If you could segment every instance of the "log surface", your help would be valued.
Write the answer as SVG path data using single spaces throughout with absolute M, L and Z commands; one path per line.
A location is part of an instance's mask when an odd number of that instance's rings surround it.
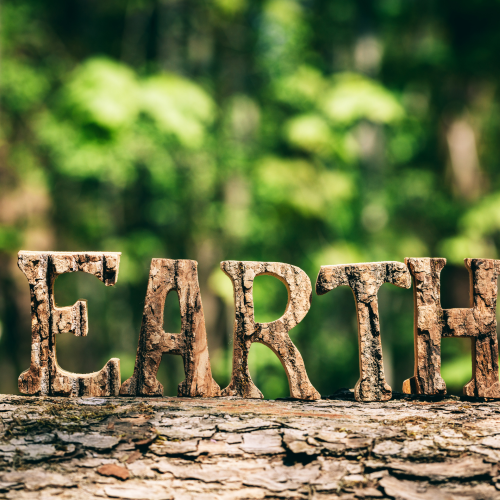
M 471 402 L 452 399 L 425 401 L 409 398 L 373 403 L 359 403 L 344 393 L 338 398 L 315 401 L 175 398 L 70 398 L 2 396 L 0 400 L 2 439 L 0 446 L 0 498 L 117 499 L 222 499 L 269 498 L 325 499 L 329 498 L 466 499 L 498 499 L 500 495 L 500 478 L 497 464 L 500 458 L 500 402 Z

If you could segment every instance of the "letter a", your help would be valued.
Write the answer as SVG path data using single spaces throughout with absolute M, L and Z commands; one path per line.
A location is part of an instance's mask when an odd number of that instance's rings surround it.
M 197 275 L 197 261 L 187 260 L 152 259 L 134 372 L 132 377 L 123 383 L 120 391 L 120 395 L 155 396 L 163 396 L 163 387 L 156 377 L 163 353 L 182 355 L 186 379 L 178 386 L 178 396 L 191 397 L 214 397 L 220 395 L 220 388 L 212 377 L 207 342 L 204 316 Z M 174 290 L 179 296 L 181 320 L 181 334 L 175 334 L 163 332 L 164 307 L 167 294 Z

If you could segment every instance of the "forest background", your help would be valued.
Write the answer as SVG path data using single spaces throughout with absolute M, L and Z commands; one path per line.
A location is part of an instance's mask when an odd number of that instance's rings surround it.
M 314 283 L 321 265 L 403 259 L 407 257 L 446 257 L 449 261 L 442 274 L 442 307 L 468 307 L 468 275 L 462 263 L 465 257 L 499 258 L 500 239 L 500 58 L 500 2 L 405 0 L 204 0 L 2 0 L 0 16 L 0 393 L 17 393 L 17 376 L 30 365 L 30 300 L 27 280 L 17 268 L 17 250 L 122 251 L 118 285 L 109 289 L 90 275 L 72 274 L 59 277 L 55 285 L 57 304 L 64 307 L 83 297 L 89 300 L 89 336 L 81 339 L 65 334 L 57 339 L 58 362 L 65 369 L 78 372 L 98 371 L 109 357 L 120 357 L 123 380 L 132 374 L 151 257 L 197 259 L 213 374 L 222 388 L 229 382 L 234 311 L 231 282 L 219 269 L 220 260 L 281 261 L 302 267 Z M 311 312 L 290 334 L 304 358 L 311 381 L 324 396 L 342 387 L 353 387 L 359 373 L 355 305 L 350 289 L 343 287 L 320 297 L 313 294 Z M 388 381 L 396 392 L 413 371 L 413 292 L 385 284 L 379 294 L 384 362 Z M 286 375 L 275 355 L 265 346 L 253 344 L 250 355 L 251 375 L 267 398 L 288 396 Z M 443 340 L 443 375 L 451 393 L 458 393 L 471 374 L 470 343 L 465 339 Z M 285 285 L 266 275 L 255 280 L 256 321 L 271 321 L 283 314 L 287 299 Z M 173 395 L 183 378 L 181 357 L 164 356 L 159 375 L 167 395 Z M 181 330 L 177 295 L 168 295 L 164 328 L 172 333 Z

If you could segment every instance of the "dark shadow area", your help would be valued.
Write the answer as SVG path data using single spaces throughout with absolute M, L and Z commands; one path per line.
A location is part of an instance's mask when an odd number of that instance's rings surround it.
M 178 385 L 185 379 L 184 372 L 183 361 L 181 355 L 174 355 L 164 354 L 158 371 L 157 378 L 163 386 L 164 390 L 164 396 L 169 397 L 173 397 L 177 396 L 177 391 Z
M 443 309 L 460 308 L 470 308 L 469 287 L 469 273 L 465 266 L 466 265 L 461 266 L 446 264 L 441 272 L 441 306 Z

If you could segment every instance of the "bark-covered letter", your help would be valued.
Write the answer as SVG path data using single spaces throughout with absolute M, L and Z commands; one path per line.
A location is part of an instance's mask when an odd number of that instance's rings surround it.
M 58 366 L 56 356 L 56 334 L 69 332 L 77 336 L 86 336 L 88 332 L 87 304 L 85 300 L 77 301 L 73 306 L 60 308 L 56 306 L 54 298 L 54 282 L 60 274 L 80 271 L 94 275 L 108 286 L 115 285 L 118 276 L 120 253 L 104 253 L 88 252 L 76 253 L 54 252 L 34 252 L 20 251 L 18 258 L 18 265 L 29 281 L 31 296 L 32 334 L 30 368 L 19 376 L 19 388 L 22 393 L 33 395 L 68 396 L 117 396 L 120 385 L 120 366 L 119 359 L 113 358 L 98 372 L 87 374 L 78 374 L 67 372 Z
M 498 367 L 498 342 L 496 332 L 496 315 L 497 279 L 500 269 L 500 261 L 488 259 L 464 259 L 465 264 L 470 276 L 470 297 L 471 307 L 467 309 L 442 309 L 440 302 L 440 273 L 446 263 L 444 258 L 406 258 L 406 262 L 412 275 L 414 284 L 414 316 L 415 362 L 414 376 L 403 383 L 403 392 L 410 394 L 438 395 L 446 393 L 446 385 L 440 374 L 441 362 L 441 337 L 470 337 L 472 349 L 472 379 L 463 387 L 464 394 L 473 397 L 500 397 L 500 389 Z
M 301 355 L 287 333 L 304 318 L 310 307 L 312 290 L 309 278 L 300 268 L 288 264 L 260 262 L 225 261 L 221 263 L 221 268 L 233 283 L 235 302 L 235 315 L 232 378 L 229 385 L 222 392 L 222 396 L 238 396 L 248 398 L 263 398 L 262 394 L 252 381 L 248 366 L 248 356 L 252 342 L 258 342 L 270 347 L 280 360 L 288 377 L 291 397 L 309 400 L 320 399 L 320 395 L 309 381 Z M 253 284 L 255 277 L 260 275 L 271 275 L 283 282 L 288 290 L 288 302 L 286 310 L 282 317 L 275 321 L 267 323 L 254 323 Z
M 393 394 L 391 388 L 386 382 L 384 372 L 381 343 L 377 293 L 382 284 L 390 283 L 403 288 L 409 288 L 411 284 L 410 275 L 405 265 L 399 262 L 379 262 L 373 263 L 322 266 L 317 279 L 316 291 L 319 296 L 339 286 L 346 285 L 350 287 L 354 295 L 357 313 L 359 345 L 360 377 L 355 387 L 355 398 L 359 401 L 382 401 L 389 400 Z
M 153 259 L 151 266 L 134 372 L 133 376 L 122 384 L 120 395 L 163 396 L 163 387 L 156 377 L 163 353 L 182 355 L 186 379 L 178 385 L 178 395 L 188 397 L 214 397 L 220 395 L 220 388 L 212 377 L 207 342 L 204 316 L 199 288 L 197 270 L 197 261 L 187 260 Z M 163 332 L 164 307 L 167 294 L 174 290 L 179 297 L 181 320 L 181 334 L 175 334 Z

